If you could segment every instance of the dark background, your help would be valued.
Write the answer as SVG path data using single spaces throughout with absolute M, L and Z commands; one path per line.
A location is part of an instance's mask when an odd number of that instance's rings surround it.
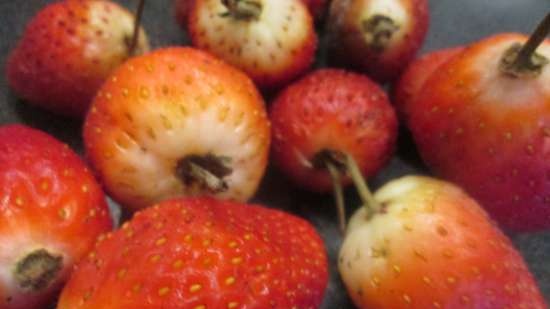
M 529 33 L 550 9 L 550 0 L 430 0 L 431 25 L 423 51 L 467 43 L 498 32 L 513 31 Z M 54 1 L 40 0 L 0 0 L 0 124 L 19 122 L 47 131 L 70 145 L 81 153 L 80 122 L 59 117 L 19 102 L 9 89 L 5 79 L 5 61 L 9 52 L 15 45 L 24 28 L 26 22 L 45 4 Z M 332 199 L 330 195 L 322 196 L 309 194 L 289 187 L 286 180 L 271 167 L 255 200 L 274 207 L 282 208 L 309 219 L 323 235 L 331 258 L 331 279 L 323 308 L 331 309 L 340 308 L 353 308 L 344 291 L 335 267 L 335 260 L 340 243 L 340 238 L 336 225 L 335 212 L 332 207 Z M 143 23 L 153 47 L 172 45 L 181 45 L 186 43 L 185 35 L 178 27 L 173 17 L 172 0 L 148 0 Z M 550 232 L 526 235 L 510 235 L 533 271 L 547 300 L 550 301 Z M 370 180 L 371 187 L 376 188 L 389 180 L 405 174 L 416 173 L 426 173 L 406 132 L 402 132 L 397 153 L 389 165 L 376 177 Z M 352 213 L 355 196 L 354 192 L 348 192 L 348 211 Z M 117 1 L 131 8 L 136 5 L 136 0 Z

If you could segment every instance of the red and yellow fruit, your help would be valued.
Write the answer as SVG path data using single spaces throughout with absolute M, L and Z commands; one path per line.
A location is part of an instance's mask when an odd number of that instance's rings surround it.
M 170 197 L 194 195 L 213 195 L 219 198 L 241 201 L 247 200 L 254 194 L 265 171 L 270 143 L 270 127 L 263 100 L 250 79 L 238 70 L 204 52 L 189 48 L 166 48 L 132 59 L 120 67 L 101 88 L 93 103 L 84 125 L 84 138 L 86 153 L 104 186 L 113 198 L 129 209 L 136 210 Z
M 131 56 L 131 47 L 134 31 L 134 18 L 132 14 L 114 2 L 103 0 L 65 0 L 48 5 L 37 14 L 29 23 L 20 41 L 7 60 L 7 79 L 16 94 L 28 102 L 59 114 L 75 117 L 83 117 L 99 87 L 114 69 Z M 145 33 L 141 28 L 133 53 L 139 54 L 147 51 L 149 47 Z
M 333 0 L 330 7 L 328 28 L 330 59 L 333 63 L 366 73 L 373 78 L 382 82 L 392 81 L 398 77 L 419 50 L 427 33 L 429 18 L 428 4 L 426 0 Z
M 112 224 L 104 195 L 93 176 L 76 154 L 67 147 L 45 133 L 20 125 L 0 126 L 0 274 L 0 309 L 41 309 L 53 302 L 72 271 L 74 264 L 80 261 L 93 246 L 97 236 L 111 229 Z
M 477 203 L 457 187 L 449 183 L 425 177 L 409 176 L 388 183 L 373 196 L 367 207 L 363 207 L 352 216 L 340 253 L 339 270 L 350 296 L 358 307 L 367 309 L 444 308 L 520 308 L 543 309 L 547 307 L 534 280 L 521 256 L 506 237 L 493 223 Z

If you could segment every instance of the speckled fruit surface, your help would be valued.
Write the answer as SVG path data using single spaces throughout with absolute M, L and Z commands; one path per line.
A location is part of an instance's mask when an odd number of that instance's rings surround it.
M 468 0 L 430 0 L 431 18 L 431 25 L 423 51 L 465 44 L 498 32 L 520 31 L 528 34 L 549 9 L 548 0 L 508 0 L 490 1 Z M 310 220 L 323 236 L 328 250 L 330 261 L 330 281 L 322 309 L 344 309 L 353 307 L 338 276 L 336 258 L 341 242 L 331 196 L 313 194 L 293 188 L 284 176 L 271 167 L 254 201 L 286 210 Z M 77 151 L 82 152 L 81 123 L 63 118 L 20 102 L 8 87 L 4 74 L 0 74 L 0 124 L 19 122 L 41 129 L 68 143 Z M 5 61 L 9 52 L 15 45 L 24 28 L 26 22 L 45 4 L 53 1 L 42 0 L 8 1 L 0 1 L 0 19 L 3 25 L 0 29 L 0 71 L 5 73 Z M 149 35 L 152 48 L 163 46 L 188 43 L 186 36 L 180 29 L 175 19 L 171 0 L 149 0 L 144 15 L 144 26 Z M 509 234 L 533 271 L 546 298 L 550 300 L 550 232 L 534 234 Z M 379 175 L 369 181 L 374 190 L 389 180 L 405 174 L 418 173 L 425 174 L 426 170 L 419 158 L 408 133 L 400 132 L 398 151 L 391 162 Z M 124 0 L 119 2 L 127 7 L 135 5 L 136 1 Z M 349 200 L 355 199 L 355 193 L 351 189 L 348 193 Z M 323 62 L 320 56 L 316 65 L 320 66 Z M 347 208 L 351 214 L 356 206 Z

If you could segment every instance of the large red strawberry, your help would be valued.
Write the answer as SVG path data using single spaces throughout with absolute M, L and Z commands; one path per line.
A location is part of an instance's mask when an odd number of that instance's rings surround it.
M 317 41 L 312 19 L 305 4 L 300 0 L 196 0 L 189 18 L 189 29 L 191 40 L 194 46 L 210 52 L 243 70 L 260 86 L 264 88 L 281 87 L 306 71 L 313 62 Z
M 180 309 L 233 308 L 298 308 L 311 309 L 318 308 L 322 300 L 328 277 L 327 260 L 323 242 L 310 224 L 303 220 L 276 210 L 270 210 L 260 206 L 238 204 L 205 198 L 167 201 L 138 213 L 118 231 L 103 237 L 85 261 L 79 265 L 63 292 L 57 309 L 156 309 L 161 308 Z
M 414 57 L 423 42 L 427 32 L 429 21 L 428 5 L 427 0 L 334 0 L 331 4 L 328 22 L 330 58 L 332 62 L 338 64 L 367 73 L 378 81 L 390 81 L 399 76 L 401 72 Z
M 98 88 L 115 67 L 119 65 L 130 56 L 134 30 L 134 16 L 125 9 L 113 2 L 104 0 L 65 0 L 48 5 L 43 9 L 30 21 L 20 41 L 9 57 L 7 65 L 7 75 L 9 83 L 16 93 L 28 102 L 60 114 L 78 117 L 83 116 Z M 147 38 L 141 28 L 134 52 L 138 54 L 148 50 Z
M 447 309 L 474 308 L 480 309 L 515 308 L 548 309 L 534 280 L 521 256 L 503 233 L 499 231 L 479 205 L 461 190 L 452 184 L 425 177 L 409 176 L 390 182 L 377 192 L 368 206 L 357 211 L 351 219 L 340 253 L 339 269 L 348 291 L 354 302 L 361 309 L 412 309 L 443 308 Z
M 111 229 L 112 225 L 104 195 L 92 175 L 78 157 L 67 147 L 45 133 L 19 125 L 0 126 L 0 300 L 0 309 L 36 309 L 43 308 L 54 300 L 57 293 L 68 278 L 74 264 L 84 257 L 93 246 L 95 240 L 98 235 Z
M 362 174 L 369 177 L 377 173 L 387 162 L 393 153 L 397 132 L 397 123 L 396 116 L 383 90 L 366 76 L 335 69 L 322 69 L 312 73 L 285 89 L 273 102 L 270 115 L 272 121 L 273 149 L 274 160 L 286 175 L 298 185 L 313 191 L 324 192 L 334 188 L 335 197 L 339 212 L 340 228 L 344 228 L 344 208 L 341 186 L 349 184 L 350 180 L 348 167 L 345 159 L 346 155 L 351 155 L 356 161 Z
M 465 47 L 455 47 L 434 51 L 426 54 L 413 61 L 410 64 L 401 76 L 393 89 L 394 95 L 394 100 L 393 102 L 398 112 L 403 119 L 407 118 L 410 109 L 415 107 L 413 103 L 416 97 L 428 79 L 437 69 L 456 55 L 463 51 Z
M 437 174 L 460 185 L 476 198 L 504 227 L 524 231 L 538 230 L 550 227 L 550 184 L 548 180 L 550 129 L 550 54 L 550 41 L 544 41 L 544 36 L 539 37 L 542 44 L 537 50 L 535 44 L 525 44 L 527 37 L 517 34 L 501 34 L 486 39 L 473 45 L 444 65 L 432 75 L 414 103 L 414 110 L 410 111 L 410 126 L 423 159 Z M 536 53 L 529 53 L 525 59 L 517 56 L 521 46 L 526 46 Z M 550 17 L 546 26 L 550 29 Z
M 114 198 L 128 208 L 137 209 L 173 196 L 212 194 L 221 198 L 242 201 L 249 199 L 254 193 L 265 171 L 270 143 L 270 128 L 263 100 L 250 79 L 241 72 L 204 52 L 189 48 L 167 48 L 129 60 L 118 69 L 101 88 L 85 121 L 84 136 L 87 156 L 97 171 L 104 186 Z

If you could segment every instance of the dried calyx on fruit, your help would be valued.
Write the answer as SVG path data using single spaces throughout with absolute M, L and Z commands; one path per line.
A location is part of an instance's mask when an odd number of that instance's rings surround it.
M 500 69 L 502 72 L 512 77 L 517 78 L 536 77 L 540 75 L 544 66 L 548 64 L 550 60 L 542 54 L 536 52 L 537 48 L 542 44 L 550 32 L 550 12 L 539 25 L 529 39 L 525 44 L 517 43 L 512 45 L 501 58 Z

